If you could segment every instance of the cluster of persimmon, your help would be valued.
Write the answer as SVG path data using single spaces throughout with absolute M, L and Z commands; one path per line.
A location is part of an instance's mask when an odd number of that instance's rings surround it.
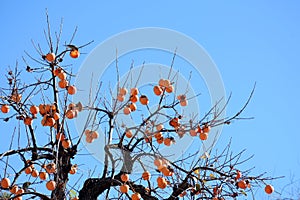
M 206 124 L 202 127 L 201 128 L 199 124 L 196 129 L 191 129 L 189 132 L 192 137 L 198 136 L 199 134 L 199 138 L 202 140 L 207 140 L 209 132 L 210 132 L 211 127 L 207 124 Z
M 69 85 L 69 81 L 65 78 L 67 78 L 67 75 L 62 68 L 58 67 L 55 70 L 54 68 L 53 75 L 59 78 L 58 86 L 63 89 L 66 89 L 69 95 L 73 95 L 77 92 L 77 88 L 73 85 Z
M 130 187 L 127 183 L 129 180 L 129 174 L 125 173 L 123 174 L 122 174 L 120 178 L 122 179 L 120 180 L 124 183 L 119 187 L 120 192 L 123 193 L 128 193 L 130 188 Z M 134 200 L 139 200 L 141 199 L 141 195 L 137 192 L 135 192 L 131 195 L 131 199 Z
M 93 131 L 88 129 L 87 130 L 86 129 L 84 133 L 86 137 L 86 142 L 88 143 L 92 143 L 93 141 L 99 137 L 99 135 L 97 131 Z
M 77 117 L 79 112 L 81 112 L 83 108 L 81 103 L 79 101 L 77 104 L 73 103 L 71 103 L 68 105 L 68 109 L 66 111 L 65 115 L 68 119 L 72 119 Z
M 3 178 L 1 181 L 1 187 L 5 189 L 9 189 L 12 194 L 19 195 L 23 194 L 25 191 L 24 189 L 20 188 L 16 185 L 11 186 L 11 182 L 10 179 L 6 178 Z M 15 200 L 22 200 L 22 196 L 20 196 L 15 198 L 13 199 Z

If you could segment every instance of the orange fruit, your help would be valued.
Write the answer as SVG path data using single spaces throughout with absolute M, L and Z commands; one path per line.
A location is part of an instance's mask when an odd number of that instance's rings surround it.
M 138 88 L 131 88 L 131 92 L 130 93 L 133 97 L 133 95 L 137 95 L 139 93 Z
M 130 105 L 129 103 L 129 108 L 130 108 L 132 112 L 136 110 L 137 108 L 136 104 L 135 103 L 131 103 Z
M 54 53 L 48 53 L 45 57 L 45 59 L 49 62 L 53 62 L 54 61 L 56 57 Z
M 187 106 L 188 105 L 188 101 L 186 100 L 182 101 L 180 101 L 180 105 L 183 106 Z
M 117 99 L 118 101 L 123 102 L 125 100 L 125 96 L 121 94 L 118 94 Z
M 24 124 L 30 126 L 28 125 L 32 125 L 32 123 L 33 119 L 30 117 L 26 117 L 24 120 Z
M 65 80 L 67 76 L 65 72 L 61 71 L 63 72 L 61 72 L 58 74 L 58 78 L 61 80 Z
M 54 120 L 56 121 L 60 119 L 60 117 L 59 113 L 55 112 L 53 115 Z
M 209 125 L 206 125 L 202 128 L 203 132 L 208 133 L 210 132 L 211 128 Z
M 71 144 L 71 141 L 68 139 L 66 139 L 62 141 L 62 145 L 64 149 L 66 149 L 70 148 Z
M 38 177 L 39 176 L 39 172 L 35 169 L 33 169 L 31 173 L 31 176 L 34 177 Z
M 1 187 L 5 189 L 8 189 L 9 188 L 11 183 L 10 184 L 10 179 L 6 178 L 3 178 L 1 181 Z
M 151 176 L 150 172 L 148 171 L 144 171 L 142 175 L 142 179 L 145 180 L 150 180 Z
M 63 70 L 59 67 L 53 70 L 53 74 L 54 76 L 58 76 L 58 74 Z
M 63 134 L 59 133 L 56 134 L 56 139 L 60 141 L 61 141 L 65 140 L 65 136 Z
M 136 95 L 131 95 L 130 97 L 130 101 L 134 103 L 136 103 L 138 100 L 138 96 Z
M 128 129 L 125 133 L 125 135 L 127 138 L 131 138 L 132 136 L 132 132 L 129 130 Z
M 12 194 L 16 194 L 19 189 L 17 185 L 14 185 L 10 190 L 10 191 Z
M 121 175 L 121 179 L 123 182 L 127 182 L 129 179 L 129 175 L 125 173 Z
M 97 139 L 99 136 L 99 135 L 97 131 L 93 131 L 91 132 L 91 136 L 93 139 Z
M 139 102 L 143 105 L 147 105 L 149 102 L 148 98 L 146 97 L 148 96 L 142 95 L 139 100 L 141 101 Z
M 165 89 L 167 93 L 171 93 L 175 90 L 174 89 L 173 85 L 169 85 L 169 86 L 165 88 Z
M 163 92 L 162 88 L 158 85 L 154 86 L 153 90 L 155 95 L 160 96 Z
M 208 136 L 208 134 L 204 132 L 201 132 L 199 135 L 200 139 L 203 140 L 207 140 Z
M 56 187 L 56 182 L 52 180 L 48 181 L 46 184 L 46 188 L 51 191 L 53 191 Z
M 265 192 L 268 194 L 270 194 L 274 192 L 274 187 L 271 185 L 266 185 L 265 188 Z
M 119 90 L 119 94 L 124 96 L 125 95 L 129 92 L 128 91 L 126 88 L 120 88 Z
M 197 136 L 197 132 L 195 130 L 191 129 L 189 132 L 192 137 L 193 137 Z
M 169 121 L 169 125 L 175 128 L 178 128 L 180 126 L 179 121 L 180 120 L 176 117 L 174 118 Z
M 5 104 L 1 106 L 1 111 L 4 113 L 8 113 L 10 109 L 11 108 L 7 105 Z
M 33 104 L 30 108 L 30 112 L 33 114 L 37 114 L 39 111 L 39 107 L 38 107 L 34 105 Z
M 156 130 L 159 131 L 163 129 L 164 128 L 163 124 L 159 124 L 157 125 L 156 126 Z
M 67 87 L 69 83 L 67 80 L 63 79 L 64 80 L 60 80 L 58 83 L 58 86 L 63 89 Z
M 124 184 L 120 186 L 120 192 L 123 193 L 128 193 L 129 189 L 129 186 L 126 184 Z
M 247 184 L 245 180 L 240 180 L 238 183 L 238 187 L 242 189 L 246 189 L 247 188 Z
M 238 169 L 236 172 L 237 174 L 235 178 L 237 180 L 241 178 L 242 174 Z
M 141 199 L 141 195 L 138 193 L 133 193 L 131 197 L 132 200 L 140 200 Z
M 167 146 L 171 146 L 172 142 L 171 138 L 165 138 L 164 140 L 164 144 Z
M 67 88 L 68 94 L 73 95 L 77 92 L 77 88 L 74 86 L 68 86 Z
M 75 110 L 69 110 L 66 112 L 66 116 L 68 119 L 72 119 L 76 117 L 76 115 Z
M 80 52 L 76 49 L 74 49 L 70 51 L 70 57 L 74 58 L 78 58 L 80 54 Z
M 45 172 L 41 172 L 40 171 L 39 176 L 41 180 L 46 180 L 48 178 L 48 174 Z
M 31 174 L 32 172 L 32 166 L 31 168 L 30 166 L 25 169 L 25 174 Z
M 164 142 L 164 138 L 162 137 L 158 138 L 156 140 L 158 144 L 162 144 Z

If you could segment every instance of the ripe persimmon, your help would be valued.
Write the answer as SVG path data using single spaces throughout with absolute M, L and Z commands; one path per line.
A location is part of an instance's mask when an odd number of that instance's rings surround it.
M 53 115 L 54 120 L 56 121 L 60 119 L 60 117 L 59 113 L 55 112 Z
M 11 180 L 7 178 L 3 178 L 1 181 L 1 187 L 5 189 L 8 189 L 9 188 L 11 183 L 10 181 Z
M 93 139 L 97 139 L 99 136 L 99 135 L 97 131 L 93 131 L 91 132 L 91 136 Z
M 127 138 L 131 138 L 132 136 L 132 132 L 130 130 L 126 130 L 125 135 Z
M 157 179 L 158 187 L 162 189 L 165 189 L 166 188 L 168 184 L 164 177 L 158 177 Z
M 247 184 L 245 180 L 240 180 L 238 183 L 238 187 L 242 189 L 246 189 L 247 188 Z
M 133 193 L 131 197 L 132 200 L 140 200 L 141 199 L 141 195 L 138 193 Z
M 199 135 L 200 139 L 203 140 L 207 140 L 208 136 L 208 134 L 204 132 L 201 132 Z
M 143 105 L 147 105 L 149 102 L 149 101 L 146 95 L 141 95 L 141 97 L 139 99 L 141 104 Z
M 77 88 L 73 85 L 67 87 L 68 94 L 73 95 L 77 92 Z
M 43 171 L 39 173 L 39 178 L 42 180 L 46 180 L 48 178 L 48 174 L 45 172 Z
M 163 124 L 158 124 L 157 126 L 156 124 L 156 129 L 157 131 L 161 131 L 164 127 Z
M 132 103 L 136 103 L 138 100 L 139 99 L 137 95 L 132 95 L 130 96 L 130 100 Z
M 237 180 L 241 178 L 242 176 L 242 175 L 241 171 L 237 170 L 236 173 L 235 181 L 236 180 Z
M 169 125 L 175 128 L 178 128 L 180 126 L 179 122 L 179 118 L 176 117 L 174 118 L 169 121 Z
M 38 177 L 39 175 L 39 174 L 38 170 L 34 169 L 33 169 L 31 173 L 31 176 L 34 177 Z
M 138 95 L 139 93 L 139 92 L 138 88 L 131 88 L 130 94 L 133 96 L 134 95 Z
M 151 173 L 148 171 L 144 171 L 142 175 L 142 179 L 145 180 L 150 180 L 151 176 Z
M 62 141 L 62 145 L 64 149 L 66 149 L 70 148 L 71 144 L 71 141 L 68 139 L 66 139 Z
M 56 76 L 61 80 L 65 80 L 67 76 L 65 72 L 61 71 L 63 72 L 61 72 Z
M 162 144 L 164 142 L 164 138 L 162 137 L 158 138 L 156 140 L 158 144 Z
M 38 106 L 32 105 L 30 108 L 30 112 L 35 115 L 36 114 L 39 112 L 39 107 Z
M 172 142 L 172 139 L 170 138 L 165 138 L 164 140 L 164 144 L 167 146 L 171 146 Z
M 70 57 L 73 58 L 78 58 L 80 54 L 80 52 L 76 49 L 74 49 L 70 51 Z
M 122 181 L 125 182 L 129 181 L 129 175 L 127 173 L 123 173 L 120 178 L 121 178 Z
M 173 85 L 169 85 L 169 86 L 165 88 L 165 89 L 167 93 L 171 93 L 175 90 L 174 89 Z
M 58 86 L 63 89 L 67 87 L 69 84 L 69 82 L 67 80 L 63 79 L 62 81 L 61 79 L 58 83 Z
M 128 91 L 127 89 L 123 87 L 124 88 L 120 88 L 119 90 L 119 94 L 124 96 L 125 95 L 129 92 Z
M 24 120 L 24 124 L 30 126 L 28 125 L 32 125 L 32 123 L 33 119 L 30 117 L 25 117 Z
M 128 193 L 129 189 L 129 186 L 126 184 L 124 184 L 120 186 L 120 192 L 123 193 Z
M 56 187 L 56 182 L 52 180 L 48 181 L 46 184 L 46 188 L 51 191 L 53 191 Z
M 15 185 L 11 187 L 10 191 L 12 194 L 16 194 L 19 189 L 20 188 L 16 185 Z
M 162 86 L 157 85 L 153 87 L 153 91 L 155 95 L 160 96 L 163 92 L 162 88 L 160 87 Z
M 7 105 L 5 104 L 1 106 L 1 111 L 4 113 L 8 113 L 10 109 L 11 108 Z
M 189 131 L 189 132 L 192 137 L 198 136 L 197 135 L 197 131 L 196 131 L 192 129 Z
M 130 103 L 129 105 L 129 109 L 130 108 L 132 112 L 136 110 L 137 108 L 136 104 L 134 103 Z
M 49 62 L 53 62 L 54 61 L 56 57 L 54 53 L 48 53 L 45 57 L 45 59 Z
M 121 94 L 118 94 L 117 99 L 118 101 L 123 102 L 125 100 L 125 96 Z
M 31 174 L 32 172 L 32 166 L 31 168 L 30 166 L 25 169 L 25 174 Z
M 204 125 L 203 129 L 202 127 L 203 132 L 208 133 L 210 132 L 211 128 L 209 125 Z
M 268 194 L 270 194 L 274 192 L 274 187 L 271 185 L 266 185 L 265 188 L 265 192 Z

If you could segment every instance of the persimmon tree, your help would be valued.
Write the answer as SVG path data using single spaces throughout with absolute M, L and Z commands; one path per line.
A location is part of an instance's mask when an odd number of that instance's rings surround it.
M 90 104 L 84 105 L 80 102 L 71 102 L 72 95 L 77 95 L 77 88 L 74 84 L 74 80 L 71 68 L 65 63 L 65 57 L 70 56 L 75 63 L 80 54 L 81 49 L 90 43 L 75 46 L 73 41 L 76 31 L 68 42 L 61 44 L 61 30 L 53 36 L 50 30 L 49 20 L 47 15 L 48 28 L 45 32 L 48 48 L 42 49 L 39 44 L 32 43 L 37 55 L 27 54 L 23 60 L 26 65 L 26 70 L 18 66 L 9 69 L 5 75 L 8 85 L 1 87 L 1 123 L 11 123 L 15 129 L 6 130 L 5 140 L 12 138 L 8 150 L 0 154 L 1 168 L 1 188 L 2 198 L 11 199 L 71 199 L 90 200 L 99 198 L 114 199 L 215 199 L 227 199 L 251 193 L 253 188 L 260 187 L 270 195 L 275 189 L 267 181 L 274 179 L 263 174 L 253 175 L 249 169 L 241 170 L 240 165 L 249 160 L 242 158 L 243 151 L 233 154 L 230 150 L 230 144 L 222 151 L 214 155 L 212 149 L 199 157 L 200 148 L 182 155 L 176 160 L 169 160 L 160 150 L 181 142 L 180 137 L 193 137 L 199 144 L 211 137 L 210 133 L 218 126 L 225 124 L 229 125 L 233 121 L 238 119 L 250 101 L 253 91 L 244 106 L 233 117 L 219 118 L 220 114 L 225 110 L 217 103 L 202 116 L 195 117 L 185 116 L 180 109 L 187 106 L 190 99 L 194 97 L 176 93 L 177 80 L 166 76 L 159 80 L 152 80 L 157 83 L 149 86 L 152 91 L 146 94 L 140 92 L 138 82 L 131 85 L 127 83 L 122 85 L 119 81 L 115 92 L 108 90 L 111 95 L 109 100 L 101 98 L 101 88 L 94 96 Z M 73 163 L 74 158 L 78 156 L 79 146 L 83 141 L 88 145 L 96 140 L 101 140 L 105 141 L 100 148 L 104 149 L 104 164 L 100 172 L 102 176 L 80 179 L 80 163 Z M 82 111 L 88 113 L 84 128 L 79 134 L 70 131 L 69 126 Z M 121 124 L 117 120 L 120 115 L 134 118 L 136 124 L 132 126 Z M 79 175 L 78 187 L 74 188 L 68 178 Z M 157 106 L 154 110 L 149 108 L 149 101 L 156 101 Z M 104 138 L 100 138 L 99 129 L 105 129 Z M 143 170 L 139 173 L 134 171 L 135 166 L 139 166 Z M 23 77 L 24 73 L 28 73 L 26 83 Z M 149 162 L 141 161 L 146 156 Z M 29 61 L 35 63 L 30 66 Z M 76 195 L 70 193 L 75 191 Z

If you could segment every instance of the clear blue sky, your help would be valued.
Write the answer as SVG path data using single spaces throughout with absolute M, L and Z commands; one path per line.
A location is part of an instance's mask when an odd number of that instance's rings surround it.
M 225 128 L 219 142 L 225 144 L 232 136 L 233 150 L 238 151 L 246 148 L 248 155 L 255 154 L 254 158 L 248 163 L 249 167 L 255 166 L 257 172 L 267 172 L 271 176 L 287 176 L 282 180 L 274 181 L 274 185 L 280 187 L 289 183 L 290 176 L 294 175 L 296 179 L 300 179 L 300 153 L 299 149 L 300 137 L 298 126 L 300 109 L 299 105 L 300 93 L 299 89 L 300 81 L 299 75 L 300 35 L 300 4 L 297 0 L 283 1 L 214 1 L 192 1 L 185 3 L 178 1 L 153 1 L 147 2 L 135 1 L 110 1 L 103 3 L 96 1 L 79 2 L 73 1 L 52 1 L 31 3 L 23 2 L 8 3 L 4 1 L 0 1 L 1 38 L 0 54 L 1 66 L 0 73 L 4 73 L 7 66 L 14 66 L 16 59 L 22 64 L 21 56 L 24 50 L 34 51 L 29 40 L 44 41 L 41 28 L 45 28 L 45 8 L 48 8 L 52 24 L 58 28 L 60 18 L 64 17 L 64 36 L 70 35 L 77 24 L 79 29 L 75 43 L 82 44 L 95 39 L 95 43 L 85 49 L 87 53 L 101 42 L 110 36 L 129 29 L 152 26 L 172 29 L 183 33 L 191 37 L 205 48 L 217 65 L 222 76 L 227 93 L 233 92 L 232 100 L 228 108 L 228 112 L 232 113 L 238 110 L 246 100 L 255 81 L 257 86 L 253 99 L 247 108 L 244 116 L 254 116 L 254 120 L 236 122 L 230 126 Z M 2 132 L 1 137 L 5 137 Z

